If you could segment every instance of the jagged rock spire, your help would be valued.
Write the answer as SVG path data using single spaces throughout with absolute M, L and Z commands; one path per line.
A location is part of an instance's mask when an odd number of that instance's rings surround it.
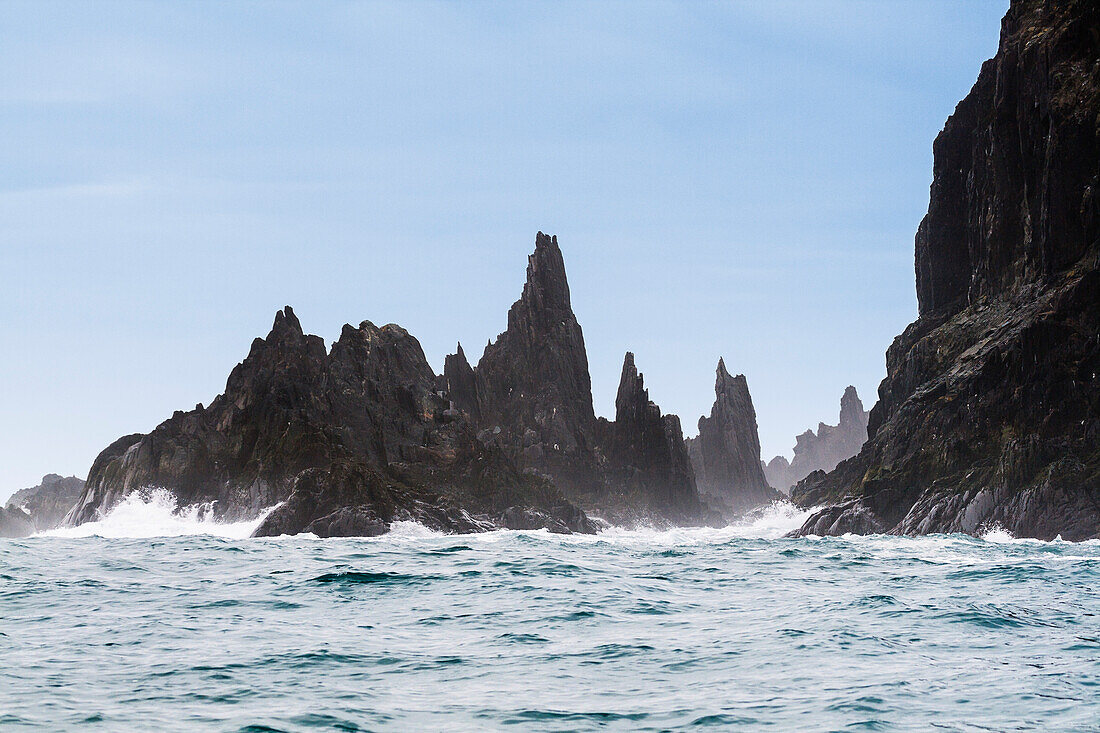
M 760 448 L 756 415 L 744 375 L 731 376 L 726 367 L 724 359 L 720 358 L 716 370 L 715 390 L 716 396 L 710 416 L 699 418 L 699 437 L 688 442 L 689 452 L 700 492 L 709 495 L 730 509 L 742 511 L 772 500 L 776 495 L 765 479 L 760 459 Z
M 591 381 L 582 330 L 572 310 L 564 263 L 556 239 L 541 232 L 536 237 L 535 250 L 528 258 L 527 277 L 521 295 L 508 312 L 508 329 L 487 347 L 476 369 L 477 401 L 483 427 L 493 430 L 500 427 L 500 442 L 520 454 L 521 464 L 554 475 L 565 486 L 597 482 L 591 449 L 595 418 L 592 405 Z

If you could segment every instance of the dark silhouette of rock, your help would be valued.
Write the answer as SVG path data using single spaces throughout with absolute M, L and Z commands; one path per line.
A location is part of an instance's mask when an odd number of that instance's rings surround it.
M 573 501 L 623 523 L 670 520 L 689 524 L 715 520 L 713 514 L 700 502 L 682 444 L 682 431 L 676 415 L 663 416 L 649 399 L 629 353 L 623 371 L 614 423 L 594 416 L 589 368 L 582 331 L 572 310 L 564 263 L 556 238 L 538 232 L 522 293 L 508 313 L 508 329 L 487 347 L 476 368 L 471 369 L 462 351 L 447 357 L 443 380 L 455 406 L 480 428 L 479 437 L 484 444 L 499 447 L 522 470 L 549 479 Z
M 793 462 L 788 463 L 783 456 L 774 457 L 765 467 L 765 475 L 770 485 L 784 491 L 816 470 L 831 471 L 841 461 L 857 454 L 867 437 L 867 425 L 869 412 L 865 411 L 854 387 L 849 386 L 842 395 L 839 422 L 836 426 L 819 423 L 817 432 L 808 430 L 796 437 Z
M 261 533 L 372 534 L 399 518 L 415 519 L 451 532 L 491 527 L 512 504 L 553 517 L 567 502 L 547 483 L 519 473 L 504 454 L 475 440 L 469 423 L 446 414 L 451 404 L 415 338 L 394 324 L 378 327 L 368 321 L 345 328 L 328 353 L 319 337 L 305 334 L 289 306 L 277 314 L 268 338 L 254 340 L 249 356 L 230 374 L 225 392 L 207 407 L 176 414 L 147 435 L 132 435 L 115 442 L 96 459 L 80 501 L 66 520 L 74 525 L 96 518 L 132 491 L 155 486 L 173 491 L 180 505 L 209 504 L 215 516 L 234 519 L 256 516 L 264 508 L 285 501 L 262 525 Z M 572 524 L 584 531 L 593 531 L 582 512 Z M 485 519 L 475 522 L 465 516 L 472 509 L 487 511 Z
M 651 401 L 642 376 L 637 370 L 632 353 L 626 352 L 616 400 L 616 414 L 614 423 L 600 418 L 597 425 L 597 440 L 605 457 L 609 476 L 608 483 L 636 501 L 659 508 L 665 516 L 680 518 L 698 518 L 703 510 L 699 502 L 694 476 L 678 416 L 662 415 L 659 406 Z
M 478 404 L 477 386 L 475 373 L 468 361 L 460 343 L 455 354 L 448 355 L 445 359 L 444 376 L 444 385 L 449 395 L 453 409 L 466 412 L 475 422 L 480 421 L 480 410 Z
M 1076 539 L 1100 537 L 1100 144 L 1100 4 L 1088 1 L 1047 2 L 1014 0 L 1003 21 L 999 48 L 937 138 L 929 210 L 916 236 L 916 276 L 919 316 L 887 351 L 887 373 L 868 424 L 869 439 L 859 454 L 826 475 L 811 474 L 794 489 L 793 496 L 804 505 L 837 504 L 807 521 L 802 533 L 881 530 L 896 533 L 977 532 L 995 522 L 1018 536 Z
M 702 494 L 727 510 L 740 513 L 780 498 L 780 494 L 768 485 L 761 464 L 759 438 L 755 412 L 744 375 L 732 376 L 728 373 L 723 359 L 719 359 L 715 386 L 716 398 L 709 417 L 700 417 L 698 424 L 699 436 L 686 441 L 698 488 Z
M 175 414 L 148 435 L 132 435 L 115 442 L 97 458 L 82 496 L 66 520 L 73 525 L 96 518 L 132 491 L 155 487 L 172 490 L 181 506 L 206 504 L 217 518 L 244 519 L 278 503 L 257 533 L 372 534 L 387 530 L 394 521 L 411 520 L 448 532 L 476 531 L 497 526 L 591 533 L 597 526 L 578 506 L 595 508 L 605 515 L 628 521 L 658 519 L 690 523 L 715 520 L 712 512 L 699 501 L 678 418 L 663 414 L 651 401 L 628 354 L 614 423 L 595 420 L 584 337 L 572 311 L 562 255 L 555 238 L 538 233 L 523 292 L 508 314 L 508 329 L 488 345 L 475 370 L 461 348 L 446 358 L 443 375 L 433 374 L 416 339 L 398 325 L 348 324 L 327 354 L 321 338 L 305 334 L 289 306 L 277 314 L 269 336 L 254 341 L 248 357 L 232 371 L 223 394 L 206 407 Z
M 534 253 L 529 256 L 526 281 L 521 296 L 509 309 L 507 330 L 487 347 L 476 368 L 477 402 L 485 437 L 504 448 L 525 469 L 532 469 L 552 479 L 561 489 L 573 495 L 598 495 L 605 488 L 594 450 L 595 415 L 593 409 L 590 374 L 582 331 L 572 310 L 563 259 L 556 238 L 538 232 Z
M 37 486 L 20 490 L 10 497 L 6 505 L 9 510 L 16 509 L 29 517 L 33 532 L 41 532 L 58 527 L 75 504 L 83 489 L 84 481 L 74 476 L 66 478 L 56 474 L 47 474 Z

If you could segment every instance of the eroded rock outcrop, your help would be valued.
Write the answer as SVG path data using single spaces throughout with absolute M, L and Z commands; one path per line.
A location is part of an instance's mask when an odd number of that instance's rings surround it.
M 475 368 L 471 368 L 461 348 L 446 359 L 444 382 L 456 408 L 479 427 L 479 440 L 506 453 L 522 471 L 549 479 L 572 500 L 620 523 L 669 520 L 684 523 L 714 521 L 713 513 L 701 503 L 682 444 L 682 432 L 677 416 L 663 415 L 651 400 L 628 353 L 616 403 L 616 421 L 595 418 L 589 368 L 582 331 L 572 310 L 564 260 L 556 238 L 539 232 L 528 262 L 526 281 L 520 297 L 509 310 L 507 330 L 489 345 Z
M 831 471 L 843 460 L 856 455 L 866 440 L 869 412 L 865 411 L 854 387 L 848 386 L 842 396 L 838 425 L 819 423 L 817 431 L 808 430 L 796 437 L 796 444 L 794 448 L 794 460 L 788 463 L 784 457 L 778 455 L 765 465 L 765 475 L 770 485 L 787 492 L 793 485 L 815 471 Z
M 715 388 L 716 398 L 709 417 L 700 417 L 698 424 L 699 436 L 686 441 L 698 488 L 701 493 L 726 510 L 739 513 L 780 498 L 780 494 L 768 485 L 761 463 L 759 437 L 755 411 L 744 375 L 730 376 L 722 359 L 718 360 Z
M 208 504 L 216 517 L 237 518 L 256 516 L 262 509 L 284 501 L 261 527 L 261 533 L 314 531 L 320 534 L 371 534 L 406 516 L 452 532 L 501 525 L 504 511 L 512 507 L 550 518 L 568 504 L 554 487 L 519 473 L 505 455 L 474 440 L 472 426 L 449 412 L 450 404 L 416 339 L 398 325 L 348 324 L 327 354 L 320 338 L 305 334 L 289 306 L 278 313 L 268 338 L 255 340 L 248 356 L 230 375 L 224 392 L 207 407 L 176 414 L 147 435 L 130 435 L 109 446 L 94 462 L 85 490 L 66 521 L 76 524 L 96 518 L 132 491 L 155 486 L 173 491 L 180 505 Z M 571 525 L 591 532 L 582 511 Z M 470 510 L 485 511 L 481 520 L 470 520 Z M 546 524 L 558 530 L 559 519 Z
M 27 537 L 35 532 L 35 527 L 30 515 L 16 505 L 0 506 L 0 538 L 16 538 Z
M 561 489 L 575 495 L 599 495 L 605 487 L 594 449 L 595 422 L 590 374 L 582 331 L 572 310 L 564 263 L 556 238 L 538 232 L 534 252 L 529 257 L 526 280 L 521 295 L 508 311 L 508 329 L 487 347 L 476 368 L 476 386 L 479 423 L 489 436 L 525 469 L 532 469 L 552 479 Z
M 608 483 L 631 500 L 652 505 L 666 516 L 697 521 L 704 510 L 700 505 L 693 471 L 684 440 L 679 418 L 675 415 L 662 415 L 660 407 L 650 400 L 643 376 L 637 370 L 633 354 L 627 351 L 616 398 L 616 413 L 614 423 L 601 418 L 597 422 L 597 439 L 609 473 Z
M 1003 22 L 999 48 L 937 138 L 929 210 L 916 236 L 916 276 L 919 316 L 887 351 L 887 373 L 868 424 L 869 439 L 859 454 L 828 474 L 811 474 L 792 493 L 803 505 L 838 503 L 807 521 L 802 533 L 835 533 L 845 528 L 903 533 L 976 532 L 995 522 L 1020 537 L 1083 539 L 1100 535 L 1100 184 L 1100 4 L 1079 0 L 1056 3 L 1014 0 Z
M 12 523 L 12 532 L 16 531 L 15 526 L 23 526 L 24 522 L 29 523 L 29 530 L 26 534 L 45 531 L 58 527 L 75 504 L 83 489 L 84 481 L 75 476 L 63 477 L 57 474 L 47 474 L 37 486 L 23 489 L 12 495 L 7 502 L 8 521 Z M 6 536 L 24 536 L 15 534 L 7 534 Z

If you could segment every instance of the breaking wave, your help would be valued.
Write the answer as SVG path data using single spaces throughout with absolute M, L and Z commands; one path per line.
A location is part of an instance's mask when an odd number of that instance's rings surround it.
M 132 492 L 99 520 L 74 527 L 59 528 L 45 532 L 38 536 L 68 537 L 139 538 L 170 537 L 196 535 L 208 535 L 231 539 L 247 539 L 263 520 L 270 508 L 254 519 L 240 522 L 220 522 L 213 519 L 210 504 L 196 505 L 180 508 L 174 495 L 163 488 Z

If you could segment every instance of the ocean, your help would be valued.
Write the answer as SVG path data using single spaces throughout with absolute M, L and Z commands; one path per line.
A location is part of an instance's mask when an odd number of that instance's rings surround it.
M 806 514 L 779 504 L 751 523 L 722 529 L 610 530 L 593 537 L 510 531 L 458 536 L 438 535 L 416 525 L 398 525 L 390 535 L 371 539 L 247 538 L 255 523 L 218 525 L 194 511 L 179 513 L 165 494 L 125 501 L 101 522 L 28 539 L 0 541 L 0 731 L 265 731 L 910 730 L 915 731 L 1100 730 L 1100 543 L 1018 541 L 997 530 L 982 536 L 783 538 Z

